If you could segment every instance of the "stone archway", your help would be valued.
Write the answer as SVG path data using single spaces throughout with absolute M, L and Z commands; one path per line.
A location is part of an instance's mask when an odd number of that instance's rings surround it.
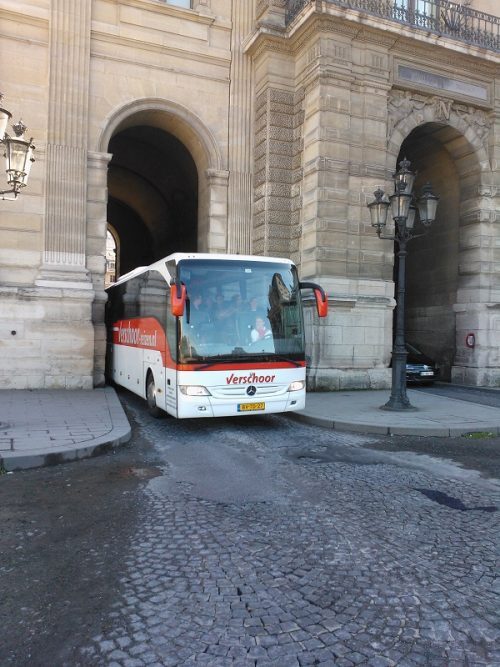
M 197 196 L 198 204 L 196 249 L 203 251 L 225 251 L 227 243 L 226 215 L 227 205 L 227 185 L 228 173 L 224 168 L 221 151 L 212 133 L 195 114 L 188 109 L 176 103 L 156 98 L 148 98 L 132 102 L 115 111 L 105 120 L 99 140 L 99 151 L 110 152 L 111 141 L 120 134 L 134 132 L 134 128 L 149 128 L 149 132 L 158 131 L 157 137 L 164 135 L 171 137 L 170 142 L 182 146 L 190 157 L 198 174 Z
M 108 167 L 108 197 L 107 218 L 108 226 L 113 226 L 120 238 L 119 276 L 141 265 L 148 265 L 174 252 L 195 252 L 198 248 L 198 173 L 192 157 L 183 144 L 170 134 L 156 127 L 137 125 L 120 131 L 111 138 L 109 149 L 113 156 Z
M 426 122 L 412 131 L 402 144 L 399 159 L 407 157 L 417 175 L 414 190 L 417 197 L 425 183 L 430 182 L 433 190 L 440 198 L 435 222 L 427 230 L 417 224 L 414 232 L 425 235 L 412 239 L 408 246 L 406 285 L 406 328 L 407 340 L 437 362 L 441 370 L 440 379 L 449 382 L 455 357 L 456 331 L 454 306 L 456 302 L 459 278 L 460 212 L 461 179 L 451 145 L 461 142 L 457 131 L 450 127 Z M 394 278 L 396 283 L 397 274 L 395 269 Z
M 488 338 L 491 325 L 490 297 L 493 278 L 489 253 L 493 236 L 497 235 L 489 223 L 495 215 L 493 198 L 495 194 L 494 179 L 488 153 L 491 120 L 483 110 L 438 97 L 428 97 L 407 91 L 394 90 L 389 97 L 388 166 L 392 172 L 404 152 L 419 171 L 420 184 L 430 179 L 442 196 L 437 219 L 429 238 L 412 241 L 408 264 L 409 278 L 407 308 L 407 326 L 410 334 L 428 343 L 426 351 L 443 363 L 445 379 L 470 384 L 496 384 L 500 376 L 497 355 Z M 465 346 L 465 335 L 471 330 L 481 342 L 479 346 L 471 350 Z
M 146 98 L 129 103 L 113 111 L 103 122 L 95 153 L 89 153 L 88 170 L 90 187 L 88 228 L 92 230 L 88 243 L 95 251 L 95 261 L 92 257 L 92 276 L 95 289 L 93 316 L 95 339 L 94 370 L 94 385 L 99 386 L 104 380 L 105 345 L 104 308 L 107 296 L 104 291 L 105 253 L 106 234 L 109 206 L 121 209 L 113 217 L 112 225 L 121 238 L 120 249 L 124 251 L 124 230 L 119 228 L 122 216 L 133 224 L 126 226 L 127 232 L 131 228 L 136 231 L 127 239 L 129 250 L 136 244 L 140 257 L 127 257 L 122 253 L 122 273 L 131 268 L 133 263 L 142 264 L 158 259 L 154 253 L 181 250 L 208 252 L 225 252 L 227 247 L 227 206 L 228 172 L 220 149 L 210 129 L 190 110 L 178 104 L 158 98 Z M 144 140 L 154 160 L 158 160 L 162 170 L 160 179 L 150 173 L 133 174 L 133 161 L 126 151 L 122 152 L 122 164 L 113 165 L 113 150 L 120 141 L 127 143 L 127 139 L 138 145 Z M 174 147 L 182 167 L 177 174 L 170 161 L 170 177 L 181 178 L 182 187 L 170 187 L 167 197 L 158 180 L 170 178 L 160 159 L 168 152 L 167 146 Z M 185 197 L 195 190 L 197 203 L 194 213 Z M 111 185 L 108 181 L 108 166 L 117 167 L 111 178 L 117 178 Z M 189 224 L 183 225 L 185 213 L 190 210 Z M 161 224 L 170 214 L 171 226 Z M 187 191 L 182 177 L 190 181 Z M 131 178 L 135 189 L 130 193 Z M 174 207 L 180 209 L 173 215 Z

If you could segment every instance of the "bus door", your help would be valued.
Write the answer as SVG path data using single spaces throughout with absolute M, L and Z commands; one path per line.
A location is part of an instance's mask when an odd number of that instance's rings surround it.
M 171 313 L 171 301 L 170 290 L 167 290 L 167 297 L 166 320 L 166 339 L 165 362 L 165 383 L 164 387 L 165 395 L 165 410 L 170 414 L 177 417 L 177 334 L 177 318 Z

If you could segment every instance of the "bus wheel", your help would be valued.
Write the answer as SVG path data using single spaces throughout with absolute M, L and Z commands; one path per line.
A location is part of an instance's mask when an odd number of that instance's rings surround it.
M 147 376 L 146 387 L 146 396 L 148 411 L 153 417 L 157 418 L 162 415 L 162 410 L 157 406 L 156 401 L 156 388 L 153 375 L 150 371 Z

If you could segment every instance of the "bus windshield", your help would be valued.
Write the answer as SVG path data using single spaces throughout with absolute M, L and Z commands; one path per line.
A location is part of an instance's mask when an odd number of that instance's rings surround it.
M 186 285 L 188 297 L 184 314 L 179 320 L 180 331 L 179 344 L 179 361 L 183 363 L 238 359 L 239 361 L 278 358 L 294 361 L 304 361 L 304 331 L 298 279 L 294 264 L 256 261 L 201 260 L 184 259 L 178 263 L 177 278 Z

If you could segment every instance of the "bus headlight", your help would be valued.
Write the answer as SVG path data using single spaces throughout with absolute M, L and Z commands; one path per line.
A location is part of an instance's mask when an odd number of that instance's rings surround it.
M 209 391 L 204 386 L 192 385 L 179 385 L 179 389 L 182 394 L 189 396 L 202 396 L 211 395 Z
M 289 385 L 288 390 L 288 391 L 292 392 L 293 391 L 299 391 L 305 388 L 305 382 L 303 381 L 294 381 Z

